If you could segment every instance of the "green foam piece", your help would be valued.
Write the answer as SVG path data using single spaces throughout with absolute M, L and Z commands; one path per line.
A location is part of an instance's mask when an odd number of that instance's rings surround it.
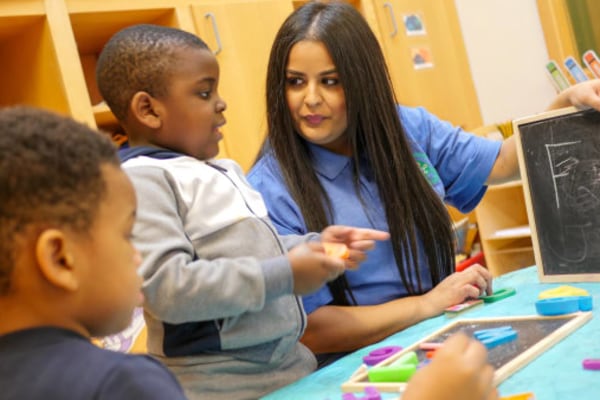
M 415 351 L 410 351 L 403 355 L 391 364 L 389 365 L 398 365 L 405 364 L 418 365 L 419 361 Z
M 417 366 L 415 364 L 396 364 L 388 366 L 373 367 L 368 370 L 368 377 L 370 382 L 407 382 L 417 370 Z

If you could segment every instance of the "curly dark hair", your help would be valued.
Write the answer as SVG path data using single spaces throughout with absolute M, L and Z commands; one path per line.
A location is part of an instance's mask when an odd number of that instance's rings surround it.
M 120 165 L 116 149 L 109 139 L 90 128 L 69 118 L 52 112 L 30 107 L 11 107 L 0 110 L 0 295 L 6 293 L 10 285 L 10 278 L 18 249 L 18 239 L 28 228 L 38 226 L 61 226 L 85 234 L 93 222 L 100 203 L 105 195 L 106 187 L 101 168 L 102 164 Z
M 201 49 L 208 49 L 207 44 L 195 35 L 176 28 L 147 24 L 141 24 L 128 27 L 118 32 L 107 42 L 99 56 L 96 69 L 96 78 L 99 90 L 105 101 L 118 120 L 122 122 L 126 121 L 128 107 L 135 93 L 143 90 L 156 98 L 166 94 L 171 71 L 178 62 L 177 52 L 182 49 L 194 48 Z

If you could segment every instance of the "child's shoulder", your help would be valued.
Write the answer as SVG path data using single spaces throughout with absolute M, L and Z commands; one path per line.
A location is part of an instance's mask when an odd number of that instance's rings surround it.
M 158 201 L 158 193 L 175 193 L 174 196 L 187 202 L 192 198 L 205 198 L 214 197 L 215 193 L 230 194 L 233 189 L 243 187 L 246 180 L 243 170 L 237 162 L 227 159 L 212 159 L 204 161 L 184 154 L 171 152 L 165 153 L 139 153 L 132 157 L 122 157 L 122 166 L 134 185 L 139 197 L 151 196 L 154 202 Z M 217 186 L 223 190 L 216 190 Z M 236 183 L 232 186 L 232 181 Z
M 243 174 L 243 169 L 235 160 L 223 158 L 224 159 L 213 159 L 206 162 L 209 165 L 223 169 L 227 171 L 237 172 L 235 173 Z
M 172 374 L 156 360 L 146 355 L 132 355 L 103 349 L 94 345 L 86 338 L 70 330 L 48 327 L 40 327 L 11 333 L 0 337 L 0 371 L 7 372 L 0 375 L 0 386 L 11 385 L 26 398 L 35 395 L 36 390 L 48 390 L 48 398 L 59 398 L 69 394 L 69 398 L 84 398 L 90 393 L 102 394 L 96 398 L 133 398 L 150 390 L 158 394 L 147 398 L 184 398 L 181 390 Z M 36 388 L 27 387 L 25 380 L 30 379 L 37 375 Z M 42 377 L 38 374 L 40 365 L 48 366 Z M 168 394 L 180 394 L 180 397 L 159 397 Z M 110 397 L 116 393 L 125 394 L 130 397 L 117 396 Z
M 118 151 L 123 167 L 131 177 L 144 177 L 148 178 L 156 175 L 161 176 L 167 175 L 176 181 L 186 181 L 188 177 L 204 176 L 211 171 L 211 167 L 206 162 L 184 154 L 168 150 L 141 147 L 122 150 Z
M 228 171 L 243 172 L 241 166 L 235 161 L 231 159 L 219 159 L 201 160 L 186 154 L 180 153 L 172 150 L 141 146 L 119 149 L 119 156 L 124 167 L 138 167 L 140 166 L 157 167 L 165 169 L 174 169 L 194 167 L 195 168 L 215 168 Z

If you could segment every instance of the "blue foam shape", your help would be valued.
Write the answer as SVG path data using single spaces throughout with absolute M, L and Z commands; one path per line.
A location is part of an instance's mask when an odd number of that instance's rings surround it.
M 505 325 L 507 326 L 502 326 L 494 328 L 483 329 L 474 331 L 474 336 L 481 335 L 491 333 L 497 333 L 505 331 L 510 331 L 515 330 L 509 325 Z
M 573 313 L 579 311 L 580 307 L 579 305 L 580 303 L 579 297 L 573 296 L 569 297 L 563 297 L 549 298 L 536 301 L 535 305 L 537 310 L 538 314 L 546 316 L 551 316 L 567 314 Z
M 591 311 L 593 308 L 593 300 L 591 295 L 587 296 L 578 296 L 579 302 L 578 301 L 579 306 L 579 310 L 582 311 Z
M 516 339 L 518 335 L 516 331 L 510 326 L 503 326 L 503 327 L 487 329 L 479 330 L 474 332 L 475 338 L 485 345 L 487 349 L 490 349 L 505 343 L 512 341 Z

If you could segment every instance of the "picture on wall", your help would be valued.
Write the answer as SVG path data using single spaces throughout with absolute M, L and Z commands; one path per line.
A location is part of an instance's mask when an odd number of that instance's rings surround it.
M 403 20 L 407 36 L 412 36 L 425 35 L 426 32 L 424 24 L 423 19 L 417 12 L 412 14 L 407 14 L 403 16 Z
M 411 59 L 415 70 L 424 69 L 431 68 L 434 66 L 432 57 L 431 52 L 429 48 L 425 46 L 419 47 L 414 47 L 410 49 L 411 53 Z

